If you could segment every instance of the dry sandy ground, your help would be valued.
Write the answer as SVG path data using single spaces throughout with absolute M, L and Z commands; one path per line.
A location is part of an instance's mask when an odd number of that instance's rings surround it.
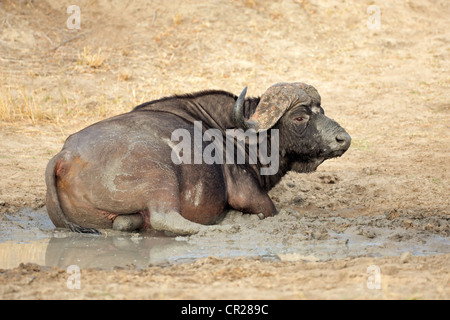
M 0 224 L 5 213 L 13 214 L 25 206 L 39 207 L 44 205 L 45 186 L 43 176 L 47 162 L 60 148 L 68 135 L 98 120 L 127 111 L 139 103 L 171 94 L 214 88 L 239 93 L 246 84 L 250 95 L 261 95 L 268 86 L 281 81 L 301 81 L 314 85 L 320 93 L 326 114 L 340 123 L 352 136 L 352 146 L 342 158 L 326 162 L 313 175 L 290 174 L 270 193 L 277 207 L 304 211 L 320 209 L 326 214 L 353 217 L 364 215 L 396 214 L 438 218 L 448 222 L 450 211 L 449 195 L 450 53 L 449 2 L 444 0 L 376 1 L 380 14 L 380 30 L 371 30 L 366 23 L 371 16 L 366 10 L 374 1 L 293 1 L 234 0 L 230 1 L 131 1 L 77 0 L 81 12 L 81 30 L 68 30 L 66 9 L 73 1 L 17 1 L 1 0 L 0 8 Z M 215 298 L 250 299 L 317 298 L 448 299 L 450 295 L 449 254 L 424 257 L 411 257 L 401 261 L 399 257 L 355 258 L 325 262 L 297 261 L 271 262 L 247 259 L 202 259 L 193 263 L 166 267 L 150 267 L 144 270 L 82 270 L 82 290 L 68 290 L 65 285 L 67 275 L 64 269 L 50 269 L 29 265 L 0 272 L 0 298 L 82 298 Z M 381 266 L 381 290 L 367 290 L 367 268 L 370 264 Z M 449 239 L 448 224 L 421 226 Z
M 80 289 L 76 289 L 76 281 L 64 269 L 44 268 L 31 264 L 24 265 L 0 273 L 0 294 L 5 299 L 233 299 L 241 300 L 252 299 L 414 299 L 448 299 L 450 292 L 448 286 L 449 277 L 448 268 L 449 254 L 431 257 L 412 257 L 404 262 L 398 257 L 346 259 L 328 262 L 271 262 L 239 258 L 235 259 L 203 258 L 191 264 L 182 264 L 169 267 L 150 267 L 143 270 L 126 270 L 102 271 L 89 269 L 80 271 Z M 367 273 L 369 266 L 377 265 L 381 269 L 380 287 L 376 287 L 373 273 Z

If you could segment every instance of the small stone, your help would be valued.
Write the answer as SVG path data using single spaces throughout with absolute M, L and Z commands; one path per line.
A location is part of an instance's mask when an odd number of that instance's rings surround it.
M 361 230 L 359 234 L 360 234 L 370 239 L 376 238 L 376 233 L 372 230 L 362 229 L 364 230 Z
M 291 201 L 292 204 L 296 204 L 298 205 L 303 203 L 304 201 L 304 199 L 300 196 L 295 196 Z
M 304 186 L 300 186 L 300 191 L 305 192 L 305 193 L 310 191 L 310 186 L 306 185 L 302 185 Z
M 289 180 L 286 184 L 288 187 L 293 188 L 295 187 L 295 183 L 290 181 Z

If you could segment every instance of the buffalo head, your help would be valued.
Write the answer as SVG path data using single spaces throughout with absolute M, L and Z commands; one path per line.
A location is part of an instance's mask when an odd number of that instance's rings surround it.
M 252 116 L 247 121 L 243 113 L 245 98 L 247 88 L 244 89 L 236 101 L 234 109 L 234 120 L 237 127 L 245 130 L 254 128 L 257 132 L 274 128 L 280 130 L 279 146 L 281 155 L 290 165 L 290 169 L 299 172 L 312 172 L 325 160 L 343 155 L 351 143 L 351 137 L 337 122 L 325 116 L 321 103 L 321 97 L 315 88 L 306 84 L 297 82 L 295 83 L 279 83 L 272 86 L 263 94 Z

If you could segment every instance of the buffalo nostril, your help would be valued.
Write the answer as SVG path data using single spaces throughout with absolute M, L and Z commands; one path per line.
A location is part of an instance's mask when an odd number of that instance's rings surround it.
M 337 135 L 336 136 L 336 140 L 338 144 L 342 146 L 342 147 L 347 149 L 350 145 L 351 141 L 351 138 L 349 134 L 345 132 L 342 132 Z

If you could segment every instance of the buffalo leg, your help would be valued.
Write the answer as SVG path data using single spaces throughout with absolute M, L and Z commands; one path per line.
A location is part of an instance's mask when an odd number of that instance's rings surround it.
M 247 170 L 236 166 L 229 165 L 224 166 L 227 185 L 228 199 L 228 203 L 233 209 L 250 214 L 256 214 L 261 219 L 272 216 L 277 215 L 277 210 L 275 206 L 265 190 L 263 190 L 258 181 L 258 179 Z
M 114 230 L 128 232 L 134 231 L 142 228 L 143 224 L 144 224 L 144 220 L 141 214 L 139 213 L 135 213 L 137 214 L 121 215 L 117 216 L 114 220 L 112 227 Z
M 161 212 L 156 210 L 152 210 L 150 214 L 150 223 L 152 228 L 156 230 L 164 231 L 168 231 L 180 235 L 188 235 L 195 234 L 208 227 L 188 220 L 181 216 L 181 214 L 175 211 Z
M 266 193 L 262 192 L 255 188 L 254 192 L 252 194 L 244 192 L 234 192 L 229 194 L 229 203 L 232 208 L 239 211 L 250 214 L 256 214 L 261 219 L 268 217 L 273 216 L 277 214 L 277 210 L 275 206 L 270 198 Z
M 202 230 L 205 226 L 190 221 L 181 216 L 178 212 L 174 211 L 163 212 L 159 210 L 152 210 L 150 214 L 150 225 L 151 229 L 162 231 L 167 231 L 179 235 L 188 235 L 195 234 Z M 135 213 L 137 214 L 120 215 L 115 218 L 113 224 L 113 229 L 119 231 L 129 232 L 144 228 L 145 219 L 141 213 Z

